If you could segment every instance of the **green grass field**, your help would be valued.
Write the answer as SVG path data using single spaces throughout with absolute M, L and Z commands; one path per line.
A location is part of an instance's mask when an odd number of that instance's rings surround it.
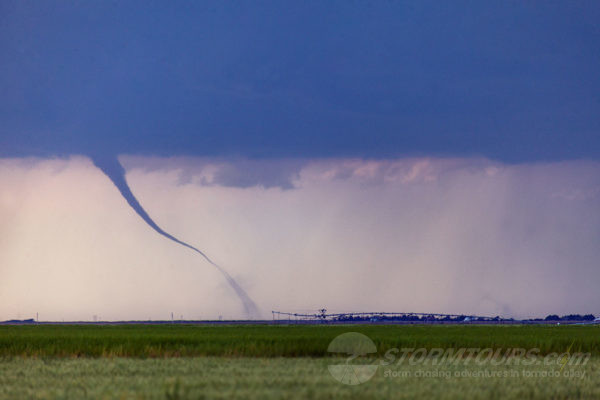
M 85 326 L 33 325 L 28 326 L 0 326 L 0 399 L 205 399 L 209 398 L 264 399 L 332 399 L 343 398 L 368 399 L 391 398 L 494 399 L 600 399 L 600 326 L 363 326 L 223 326 L 145 325 Z M 589 352 L 593 357 L 584 365 L 517 365 L 513 363 L 476 365 L 423 363 L 412 365 L 408 363 L 379 365 L 373 379 L 356 386 L 345 385 L 333 379 L 328 370 L 329 365 L 345 363 L 346 359 L 327 352 L 329 342 L 341 333 L 362 332 L 373 340 L 379 351 L 372 356 L 379 364 L 387 349 L 404 347 L 445 348 L 479 348 L 538 347 L 541 354 L 572 352 Z
M 386 378 L 383 368 L 368 382 L 355 386 L 344 385 L 332 379 L 327 369 L 331 359 L 321 358 L 253 358 L 197 357 L 191 358 L 148 359 L 58 359 L 54 360 L 16 359 L 0 363 L 0 398 L 5 399 L 208 399 L 387 399 L 391 398 L 410 399 L 596 399 L 600 398 L 599 372 L 600 360 L 596 359 L 580 368 L 588 377 L 582 379 L 565 377 L 554 378 L 544 377 L 479 378 L 475 377 L 445 378 L 398 377 Z M 475 367 L 446 367 L 442 371 L 477 371 Z M 511 371 L 514 367 L 491 367 L 495 371 Z M 402 371 L 415 372 L 417 367 L 405 366 Z M 542 370 L 538 366 L 530 370 Z
M 327 347 L 331 340 L 342 333 L 351 331 L 363 333 L 372 339 L 381 353 L 390 348 L 413 347 L 440 348 L 457 347 L 504 348 L 508 347 L 539 348 L 542 354 L 565 351 L 571 345 L 573 351 L 589 352 L 600 357 L 600 326 L 554 326 L 532 325 L 526 326 L 402 325 L 347 325 L 343 326 L 311 325 L 233 325 L 225 326 L 203 325 L 74 325 L 70 326 L 52 325 L 0 326 L 0 357 L 20 356 L 31 357 L 59 356 L 63 357 L 176 357 L 215 356 L 258 357 L 328 357 Z

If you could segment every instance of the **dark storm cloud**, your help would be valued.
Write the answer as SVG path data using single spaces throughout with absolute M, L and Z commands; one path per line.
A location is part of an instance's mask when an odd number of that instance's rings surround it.
M 478 155 L 510 161 L 600 157 L 600 28 L 600 5 L 596 2 L 523 3 L 485 2 L 183 2 L 53 2 L 3 1 L 0 7 L 0 156 L 61 155 L 73 153 L 265 157 L 326 157 L 335 156 L 386 157 L 414 154 Z M 243 186 L 249 178 L 237 177 Z
M 260 160 L 244 158 L 208 158 L 186 157 L 170 157 L 164 158 L 156 157 L 122 156 L 120 161 L 127 171 L 139 169 L 145 172 L 175 172 L 178 177 L 177 181 L 179 185 L 198 184 L 206 186 L 212 186 L 237 187 L 241 188 L 254 187 L 289 189 L 294 188 L 294 181 L 298 180 L 300 171 L 311 160 L 298 158 L 278 159 L 266 159 Z

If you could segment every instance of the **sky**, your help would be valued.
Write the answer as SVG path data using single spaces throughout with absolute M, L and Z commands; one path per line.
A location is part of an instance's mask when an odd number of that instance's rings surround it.
M 38 311 L 43 319 L 160 319 L 174 314 L 192 318 L 243 318 L 244 311 L 223 274 L 185 248 L 156 233 L 124 197 L 118 179 L 99 169 L 97 160 L 119 160 L 130 190 L 160 229 L 206 253 L 240 285 L 267 318 L 272 309 L 299 310 L 450 312 L 523 317 L 557 313 L 600 313 L 600 296 L 595 294 L 600 228 L 600 50 L 600 4 L 593 1 L 531 2 L 413 2 L 383 1 L 229 2 L 1 1 L 0 10 L 0 319 L 32 317 Z
M 5 1 L 0 6 L 0 156 L 88 154 L 97 151 L 119 154 L 274 157 L 391 157 L 411 155 L 474 155 L 513 162 L 600 157 L 600 25 L 600 5 L 595 1 L 530 2 L 478 1 L 465 2 L 329 1 L 285 2 L 239 1 L 223 2 Z
M 332 311 L 389 311 L 436 312 L 514 317 L 544 317 L 551 313 L 598 313 L 600 214 L 600 162 L 578 161 L 509 165 L 484 159 L 405 158 L 389 160 L 311 159 L 290 175 L 284 188 L 267 176 L 259 184 L 238 185 L 236 170 L 287 169 L 288 160 L 241 161 L 188 158 L 154 158 L 126 156 L 121 158 L 134 194 L 159 226 L 174 236 L 201 249 L 236 280 L 262 312 L 257 317 L 271 318 L 271 310 L 311 312 L 324 307 Z M 67 159 L 4 159 L 0 161 L 0 233 L 0 315 L 4 319 L 39 315 L 41 320 L 92 320 L 94 314 L 105 320 L 155 319 L 186 318 L 244 318 L 242 305 L 220 273 L 192 251 L 157 234 L 135 214 L 104 174 L 86 157 L 78 156 Z

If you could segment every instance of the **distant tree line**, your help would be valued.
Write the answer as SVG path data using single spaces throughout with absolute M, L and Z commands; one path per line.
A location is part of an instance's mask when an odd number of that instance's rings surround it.
M 573 314 L 565 315 L 561 317 L 555 314 L 551 314 L 551 315 L 546 316 L 545 321 L 593 321 L 596 317 L 592 314 L 581 315 L 579 314 Z
M 361 315 L 340 315 L 333 320 L 348 322 L 355 321 L 401 321 L 424 322 L 431 321 L 462 322 L 466 320 L 469 321 L 514 321 L 514 318 L 502 318 L 498 316 L 491 318 L 480 318 L 463 315 L 457 316 L 453 316 L 415 315 L 373 315 L 369 316 Z M 552 313 L 543 319 L 539 318 L 522 320 L 526 321 L 594 321 L 595 317 L 593 314 L 588 314 L 584 315 L 576 314 L 563 315 L 562 317 Z

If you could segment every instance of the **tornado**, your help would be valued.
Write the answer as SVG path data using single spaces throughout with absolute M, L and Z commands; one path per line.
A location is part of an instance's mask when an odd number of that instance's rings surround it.
M 166 238 L 195 252 L 201 256 L 221 273 L 242 303 L 244 308 L 245 313 L 248 318 L 253 318 L 259 315 L 258 309 L 255 303 L 239 285 L 229 274 L 226 270 L 214 262 L 203 252 L 197 248 L 189 244 L 178 239 L 165 231 L 155 223 L 142 206 L 132 192 L 125 178 L 125 170 L 116 157 L 97 156 L 90 156 L 95 166 L 101 170 L 112 182 L 117 188 L 123 197 L 134 211 L 155 231 Z

